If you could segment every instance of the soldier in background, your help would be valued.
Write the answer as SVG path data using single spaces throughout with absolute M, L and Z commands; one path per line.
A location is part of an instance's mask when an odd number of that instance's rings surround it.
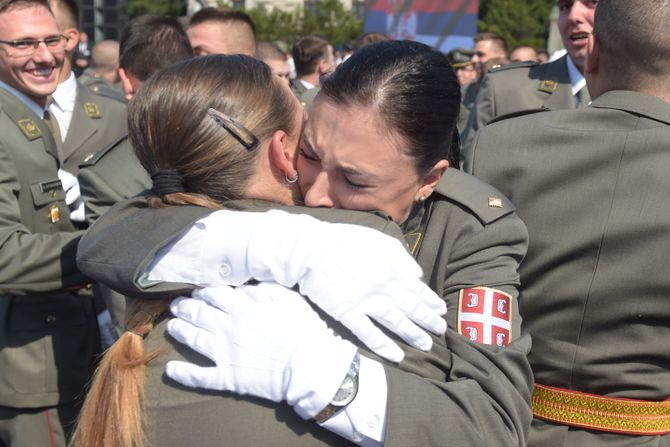
M 55 124 L 47 109 L 47 97 L 55 91 L 66 55 L 65 50 L 67 39 L 62 35 L 46 0 L 1 0 L 0 5 L 0 242 L 0 387 L 0 446 L 50 446 L 65 447 L 67 435 L 78 412 L 85 389 L 100 351 L 99 333 L 92 298 L 78 294 L 86 288 L 87 280 L 77 269 L 75 257 L 80 235 L 71 222 L 63 188 L 58 176 L 59 161 L 56 143 L 48 127 Z
M 670 279 L 666 270 L 670 248 L 670 213 L 666 205 L 670 187 L 668 142 L 670 138 L 670 36 L 666 31 L 670 18 L 670 2 L 650 0 L 601 0 L 596 10 L 594 31 L 587 38 L 584 70 L 589 90 L 595 98 L 588 108 L 538 113 L 494 123 L 480 130 L 473 153 L 473 174 L 497 187 L 512 200 L 529 229 L 530 248 L 521 268 L 521 312 L 534 343 L 529 357 L 536 383 L 533 398 L 534 419 L 529 436 L 529 446 L 572 446 L 609 447 L 670 445 L 670 351 L 667 344 L 670 334 L 670 307 L 667 302 Z
M 91 67 L 87 68 L 78 79 L 83 84 L 90 87 L 97 85 L 107 85 L 121 90 L 120 81 L 118 76 L 119 60 L 119 42 L 112 40 L 104 40 L 95 44 L 92 50 Z
M 146 15 L 133 20 L 123 29 L 120 41 L 120 65 L 119 74 L 123 81 L 126 98 L 130 101 L 140 87 L 152 74 L 180 60 L 192 57 L 193 53 L 186 34 L 177 19 L 170 17 L 154 16 Z M 83 200 L 86 206 L 86 223 L 91 224 L 117 202 L 134 196 L 151 187 L 151 179 L 137 158 L 126 132 L 115 141 L 99 151 L 92 157 L 81 165 L 78 177 Z M 122 332 L 125 312 L 125 302 L 124 297 L 101 285 L 96 287 L 96 294 L 103 296 L 115 327 Z
M 307 35 L 299 38 L 294 44 L 292 50 L 292 54 L 296 70 L 297 78 L 292 80 L 290 85 L 291 89 L 298 98 L 308 90 L 319 86 L 321 76 L 334 70 L 335 66 L 333 47 L 325 38 L 314 35 Z
M 546 109 L 552 110 L 571 109 L 588 103 L 590 98 L 583 74 L 583 69 L 585 62 L 587 37 L 593 31 L 593 21 L 597 0 L 558 0 L 559 11 L 558 26 L 567 55 L 545 65 L 534 62 L 517 63 L 495 69 L 484 78 L 466 128 L 462 134 L 464 145 L 463 152 L 466 168 L 470 162 L 469 158 L 474 139 L 478 130 L 492 121 L 519 114 Z
M 194 51 L 195 55 L 222 54 L 243 54 L 251 56 L 256 56 L 256 30 L 255 25 L 249 16 L 242 11 L 209 7 L 201 9 L 190 18 L 187 33 Z
M 260 41 L 257 46 L 257 58 L 269 65 L 273 73 L 281 79 L 285 80 L 286 83 L 289 84 L 289 68 L 286 53 L 281 50 L 276 44 L 268 41 Z

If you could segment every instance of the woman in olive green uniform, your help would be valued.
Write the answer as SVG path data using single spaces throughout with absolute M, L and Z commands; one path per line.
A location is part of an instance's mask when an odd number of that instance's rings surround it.
M 295 416 L 285 404 L 264 403 L 245 396 L 237 401 L 227 394 L 216 402 L 248 402 L 280 412 L 278 418 L 286 423 L 284 429 L 263 423 L 242 409 L 222 413 L 211 409 L 198 419 L 178 403 L 174 412 L 156 411 L 156 435 L 164 439 L 186 436 L 178 423 L 198 421 L 231 445 L 262 443 L 277 445 L 312 445 L 320 439 L 328 445 L 347 444 L 347 439 L 333 437 L 325 428 L 358 443 L 363 440 L 391 445 L 440 445 L 450 440 L 457 445 L 523 445 L 530 420 L 529 405 L 531 378 L 525 356 L 529 348 L 529 338 L 521 335 L 517 304 L 518 266 L 525 252 L 528 236 L 510 204 L 492 188 L 448 166 L 458 160 L 456 147 L 450 144 L 460 99 L 457 81 L 444 56 L 420 44 L 393 42 L 370 47 L 339 68 L 332 79 L 340 75 L 359 83 L 357 90 L 378 77 L 386 87 L 408 86 L 403 98 L 416 101 L 406 104 L 405 115 L 416 115 L 415 129 L 402 134 L 382 116 L 354 116 L 346 105 L 340 108 L 326 97 L 318 97 L 301 148 L 304 157 L 298 164 L 307 204 L 381 211 L 403 225 L 407 238 L 432 287 L 447 301 L 447 336 L 434 336 L 431 352 L 425 353 L 401 343 L 405 355 L 399 365 L 384 363 L 382 373 L 384 410 L 381 416 L 381 433 L 362 433 L 362 425 L 375 427 L 375 419 L 357 420 L 355 415 L 347 414 L 354 429 L 348 432 L 329 424 L 356 404 L 367 385 L 361 368 L 359 396 L 347 408 L 329 419 L 313 413 L 306 416 L 324 420 L 323 428 Z M 170 280 L 181 284 L 168 284 L 149 281 L 169 271 L 171 255 L 191 268 L 216 269 L 224 283 L 223 264 L 199 266 L 179 250 L 180 245 L 191 247 L 197 258 L 208 250 L 221 249 L 204 237 L 197 246 L 196 225 L 149 264 L 157 250 L 195 220 L 208 213 L 188 207 L 171 210 L 149 210 L 137 201 L 117 207 L 115 217 L 102 218 L 80 244 L 79 261 L 83 271 L 128 293 L 150 297 L 187 291 L 185 282 L 198 283 L 176 271 Z M 379 140 L 397 156 L 403 156 L 401 164 L 388 165 L 384 157 L 360 164 L 339 154 L 332 164 L 325 152 L 328 128 L 318 127 L 325 105 L 336 108 L 327 112 L 349 116 L 352 126 L 365 122 L 370 133 L 383 129 Z M 320 177 L 332 175 L 334 179 L 352 175 L 358 192 L 345 204 L 346 195 L 331 195 L 331 203 L 316 203 Z M 365 202 L 360 191 L 381 189 L 367 182 L 370 167 L 385 166 L 390 175 L 383 187 L 392 191 L 391 197 Z M 401 152 L 418 128 L 427 130 L 422 149 L 438 149 L 415 167 L 414 155 Z M 185 384 L 241 392 L 234 385 L 203 380 L 196 371 Z M 381 250 L 367 274 L 371 282 L 381 267 L 392 266 L 395 260 Z M 374 84 L 358 108 L 380 104 L 382 86 Z M 126 234 L 130 220 L 134 226 L 156 226 L 155 234 Z M 426 97 L 434 101 L 439 112 L 413 113 L 417 106 L 425 107 Z M 177 392 L 189 403 L 203 396 L 170 386 L 170 393 Z M 282 324 L 274 322 L 260 338 L 277 337 Z M 208 362 L 189 353 L 185 358 L 204 367 Z M 367 250 L 347 254 L 353 264 Z M 336 136 L 342 141 L 348 141 L 341 125 Z M 262 390 L 255 393 L 245 388 L 244 393 L 269 398 Z M 212 232 L 239 234 L 223 226 Z M 207 220 L 218 213 L 200 220 L 200 227 L 211 228 Z M 256 129 L 237 117 L 253 135 Z M 176 363 L 176 378 L 185 365 Z M 272 400 L 295 401 L 280 395 Z M 367 353 L 361 362 L 377 358 Z M 377 73 L 365 73 L 374 67 L 382 69 Z M 318 252 L 318 240 L 309 239 Z M 391 180 L 404 180 L 404 184 L 392 184 Z M 325 169 L 315 169 L 319 160 Z M 191 317 L 190 324 L 203 323 Z

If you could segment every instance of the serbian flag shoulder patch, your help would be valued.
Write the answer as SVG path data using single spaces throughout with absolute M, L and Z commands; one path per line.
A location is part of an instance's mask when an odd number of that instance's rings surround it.
M 504 347 L 510 343 L 512 335 L 512 329 L 511 325 L 513 300 L 512 296 L 499 290 L 486 287 L 476 287 L 461 290 L 459 295 L 458 318 L 458 332 L 472 341 L 478 343 Z

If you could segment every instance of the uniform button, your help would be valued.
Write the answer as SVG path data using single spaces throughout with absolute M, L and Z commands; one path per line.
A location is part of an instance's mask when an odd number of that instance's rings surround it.
M 57 319 L 55 315 L 51 314 L 47 316 L 46 320 L 48 324 L 53 324 L 55 323 Z
M 231 273 L 231 268 L 229 264 L 228 264 L 225 263 L 220 265 L 218 270 L 221 277 L 226 277 L 230 275 Z
M 364 438 L 364 435 L 358 432 L 354 432 L 352 435 L 352 441 L 358 443 L 362 442 Z
M 378 426 L 378 425 L 380 421 L 379 417 L 375 415 L 376 416 L 372 416 L 368 421 L 368 427 L 373 429 Z

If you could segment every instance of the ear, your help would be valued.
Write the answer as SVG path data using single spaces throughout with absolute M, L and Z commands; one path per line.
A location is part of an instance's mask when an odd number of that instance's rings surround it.
M 587 52 L 584 70 L 585 74 L 592 74 L 598 70 L 600 60 L 599 59 L 599 40 L 597 36 L 592 33 L 588 35 L 587 46 Z
M 134 96 L 136 92 L 134 78 L 130 73 L 126 72 L 123 68 L 118 68 L 118 74 L 121 81 L 126 101 L 130 101 Z
M 61 33 L 68 38 L 66 43 L 65 50 L 68 53 L 73 52 L 77 46 L 79 42 L 79 37 L 80 35 L 78 30 L 74 28 L 67 28 Z
M 283 130 L 276 130 L 273 134 L 270 141 L 269 150 L 269 159 L 273 171 L 281 174 L 290 179 L 296 178 L 297 172 L 295 165 L 296 148 L 289 144 L 289 137 Z
M 415 196 L 415 201 L 419 201 L 430 196 L 440 181 L 444 173 L 449 168 L 449 162 L 444 159 L 438 161 L 430 171 L 425 175 L 421 181 L 421 184 Z

